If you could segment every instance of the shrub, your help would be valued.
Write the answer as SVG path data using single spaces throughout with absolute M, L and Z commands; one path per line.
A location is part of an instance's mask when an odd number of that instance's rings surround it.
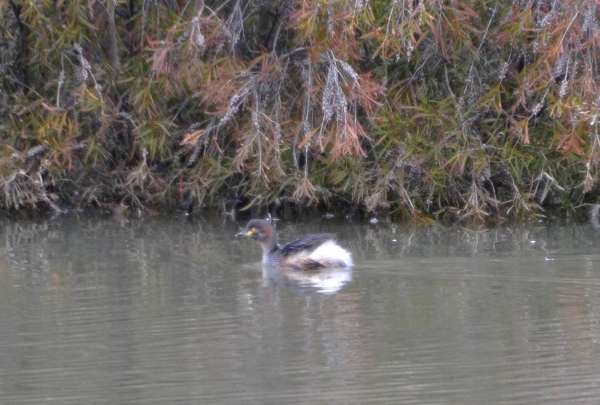
M 560 3 L 539 1 L 487 2 L 472 0 L 467 2 L 371 0 L 234 0 L 183 2 L 118 1 L 64 2 L 4 0 L 2 4 L 0 79 L 3 101 L 1 111 L 0 201 L 6 209 L 60 209 L 61 203 L 81 206 L 93 201 L 126 201 L 129 205 L 198 203 L 220 207 L 223 201 L 241 201 L 245 207 L 280 200 L 303 204 L 343 204 L 361 207 L 364 211 L 407 218 L 442 218 L 487 221 L 505 216 L 532 217 L 551 206 L 571 207 L 597 199 L 600 138 L 598 134 L 598 11 L 593 1 Z

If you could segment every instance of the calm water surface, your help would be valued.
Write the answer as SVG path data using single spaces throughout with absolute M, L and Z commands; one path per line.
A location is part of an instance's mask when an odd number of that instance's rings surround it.
M 252 241 L 232 238 L 243 224 L 174 217 L 123 221 L 93 217 L 0 223 L 0 403 L 5 404 L 213 404 L 332 404 L 409 403 L 422 404 L 596 404 L 600 395 L 600 229 L 587 225 L 536 224 L 475 231 L 457 227 L 431 227 L 423 229 L 386 225 L 372 226 L 323 220 L 279 222 L 280 239 L 286 241 L 311 231 L 337 232 L 343 245 L 352 250 L 357 265 L 350 271 L 337 271 L 316 275 L 264 271 L 260 263 L 260 248 Z

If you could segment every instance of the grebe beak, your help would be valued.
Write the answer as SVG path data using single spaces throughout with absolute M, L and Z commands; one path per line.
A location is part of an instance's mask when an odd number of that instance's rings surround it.
M 246 231 L 242 231 L 238 233 L 235 236 L 237 237 L 250 236 L 254 233 L 250 230 Z

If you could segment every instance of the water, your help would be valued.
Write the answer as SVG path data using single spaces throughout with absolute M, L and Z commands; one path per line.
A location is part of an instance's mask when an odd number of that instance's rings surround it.
M 600 230 L 589 225 L 538 224 L 476 231 L 459 228 L 430 227 L 423 229 L 386 225 L 370 226 L 321 220 L 278 223 L 282 241 L 313 231 L 337 232 L 343 245 L 353 251 L 356 265 L 351 271 L 330 272 L 314 278 L 264 271 L 260 263 L 260 248 L 253 241 L 233 239 L 243 222 L 194 220 L 175 216 L 126 221 L 113 218 L 86 217 L 0 223 L 0 403 L 5 404 L 166 404 L 282 404 L 352 404 L 389 403 L 442 404 L 532 404 L 597 403 L 600 391 Z

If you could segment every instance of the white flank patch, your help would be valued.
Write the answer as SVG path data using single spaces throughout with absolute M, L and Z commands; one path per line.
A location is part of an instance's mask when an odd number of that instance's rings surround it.
M 351 267 L 353 263 L 350 252 L 349 252 L 335 243 L 333 240 L 328 240 L 321 245 L 311 253 L 308 257 L 316 261 L 338 261 L 344 263 L 347 267 Z

